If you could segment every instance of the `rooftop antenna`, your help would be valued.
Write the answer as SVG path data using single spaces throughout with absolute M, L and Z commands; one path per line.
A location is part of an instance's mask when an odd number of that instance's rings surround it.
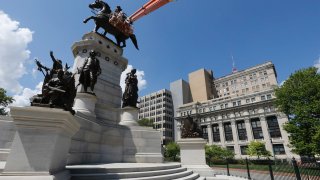
M 236 73 L 238 71 L 236 67 L 235 68 L 235 63 L 233 55 L 231 55 L 232 61 L 232 73 Z

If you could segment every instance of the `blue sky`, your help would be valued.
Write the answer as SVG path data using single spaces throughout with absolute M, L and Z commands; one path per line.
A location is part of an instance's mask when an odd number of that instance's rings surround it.
M 278 75 L 278 82 L 285 80 L 293 72 L 301 68 L 312 66 L 319 62 L 320 48 L 320 1 L 314 0 L 299 1 L 295 0 L 247 0 L 243 1 L 237 0 L 178 0 L 135 22 L 135 31 L 141 51 L 136 50 L 130 41 L 127 42 L 128 46 L 125 50 L 125 57 L 129 59 L 129 64 L 144 72 L 147 83 L 146 88 L 140 91 L 140 96 L 164 88 L 169 88 L 169 83 L 180 78 L 187 79 L 187 74 L 200 68 L 212 69 L 216 78 L 231 73 L 232 65 L 232 55 L 239 70 L 269 61 L 275 64 Z M 73 57 L 70 48 L 73 42 L 80 40 L 83 34 L 93 29 L 93 22 L 83 25 L 82 20 L 91 15 L 88 5 L 94 0 L 47 0 L 43 1 L 37 0 L 0 0 L 0 10 L 9 15 L 11 19 L 20 22 L 19 27 L 27 28 L 33 31 L 32 40 L 26 47 L 30 51 L 29 60 L 24 63 L 27 74 L 18 79 L 23 88 L 34 88 L 42 79 L 40 72 L 35 78 L 31 73 L 34 65 L 31 61 L 36 57 L 46 64 L 50 65 L 49 51 L 53 50 L 56 56 L 69 64 L 73 64 Z M 108 0 L 109 5 L 113 8 L 117 5 L 121 5 L 124 11 L 130 15 L 148 0 Z

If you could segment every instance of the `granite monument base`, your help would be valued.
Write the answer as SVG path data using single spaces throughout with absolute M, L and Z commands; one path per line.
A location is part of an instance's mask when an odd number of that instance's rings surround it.
M 67 157 L 70 146 L 71 138 L 79 129 L 79 124 L 70 113 L 69 111 L 64 111 L 60 109 L 54 109 L 38 107 L 26 107 L 22 108 L 16 107 L 12 107 L 10 113 L 17 129 L 9 155 L 4 170 L 0 179 L 42 179 L 46 180 L 47 179 L 64 180 L 68 178 L 68 171 L 65 171 L 65 167 L 67 162 Z
M 180 151 L 181 161 L 182 166 L 194 171 L 204 177 L 214 177 L 215 175 L 213 170 L 206 164 L 205 155 L 205 148 L 206 142 L 204 139 L 200 138 L 189 138 L 187 139 L 182 139 L 177 142 L 178 143 L 180 147 Z
M 155 130 L 150 127 L 142 127 L 137 124 L 139 109 L 134 107 L 126 107 L 121 109 L 120 123 L 119 124 L 127 128 L 123 132 L 124 141 L 123 154 L 123 162 L 147 163 L 163 163 L 163 157 L 161 153 L 161 135 L 160 131 Z

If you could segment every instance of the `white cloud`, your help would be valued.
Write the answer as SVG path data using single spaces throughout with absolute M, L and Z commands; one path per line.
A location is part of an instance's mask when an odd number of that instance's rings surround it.
M 285 80 L 283 81 L 278 85 L 281 86 L 287 81 Z
M 16 106 L 21 107 L 26 106 L 30 106 L 30 98 L 35 95 L 37 94 L 41 94 L 41 91 L 43 82 L 40 82 L 33 90 L 29 88 L 24 88 L 21 93 L 13 96 L 13 97 L 15 101 L 9 106 Z
M 138 86 L 139 90 L 145 89 L 146 88 L 147 82 L 144 78 L 145 74 L 143 73 L 145 72 L 137 69 L 136 75 L 137 75 L 138 82 Z M 125 88 L 125 80 L 127 73 L 129 73 L 133 68 L 133 66 L 132 65 L 128 65 L 125 71 L 122 72 L 121 76 L 120 85 L 122 89 L 122 92 L 124 92 Z
M 320 58 L 315 62 L 314 67 L 318 68 L 318 71 L 316 72 L 320 73 Z
M 30 56 L 30 52 L 27 48 L 27 46 L 32 40 L 32 32 L 27 28 L 19 28 L 19 22 L 13 20 L 6 14 L 2 11 L 0 11 L 0 68 L 1 66 L 0 73 L 0 87 L 1 87 L 12 93 L 20 93 L 24 89 L 21 85 L 18 80 L 26 73 L 26 69 L 25 64 Z

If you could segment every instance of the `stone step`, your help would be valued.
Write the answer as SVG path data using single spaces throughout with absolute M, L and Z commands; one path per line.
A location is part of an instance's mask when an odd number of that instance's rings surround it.
M 201 178 L 199 174 L 197 173 L 192 173 L 191 175 L 184 177 L 176 179 L 173 180 L 196 180 L 200 178 Z
M 71 175 L 77 179 L 85 178 L 88 179 L 92 179 L 96 178 L 101 179 L 116 179 L 135 178 L 148 177 L 152 176 L 156 176 L 172 174 L 183 172 L 188 170 L 187 169 L 182 167 L 177 167 L 179 168 L 169 169 L 160 170 L 152 171 L 143 171 L 133 172 L 115 173 L 106 173 L 82 174 L 73 174 L 71 171 Z
M 114 180 L 152 180 L 169 180 L 176 179 L 184 177 L 186 177 L 192 174 L 194 172 L 186 170 L 188 171 L 184 171 L 176 173 L 171 174 L 159 175 L 155 175 L 146 177 L 128 178 L 122 178 L 118 177 L 112 178 L 108 178 L 104 176 L 100 176 L 100 173 L 97 177 L 96 174 L 89 175 L 91 174 L 86 175 L 76 176 L 73 174 L 70 175 L 72 176 L 71 180 L 107 180 L 105 179 Z M 190 179 L 185 179 L 188 180 Z M 191 178 L 190 180 L 192 180 Z
M 176 179 L 188 176 L 192 174 L 193 174 L 193 172 L 189 170 L 181 172 L 178 173 L 163 175 L 156 176 L 135 178 L 130 178 L 124 180 L 169 180 Z
M 200 176 L 201 177 L 199 177 L 195 180 L 206 180 L 206 178 Z
M 109 163 L 111 164 L 106 164 L 86 165 L 72 165 L 66 166 L 66 169 L 70 170 L 71 175 L 72 174 L 90 174 L 109 173 L 122 173 L 135 172 L 156 171 L 170 169 L 180 168 L 182 164 L 176 163 L 163 163 L 165 164 L 157 163 Z
M 112 179 L 134 180 L 174 180 L 172 179 L 181 180 L 197 180 L 195 179 L 204 180 L 198 174 L 184 167 L 181 167 L 181 163 L 111 163 L 109 164 L 83 165 L 70 165 L 66 167 L 70 172 L 71 180 L 108 180 Z

